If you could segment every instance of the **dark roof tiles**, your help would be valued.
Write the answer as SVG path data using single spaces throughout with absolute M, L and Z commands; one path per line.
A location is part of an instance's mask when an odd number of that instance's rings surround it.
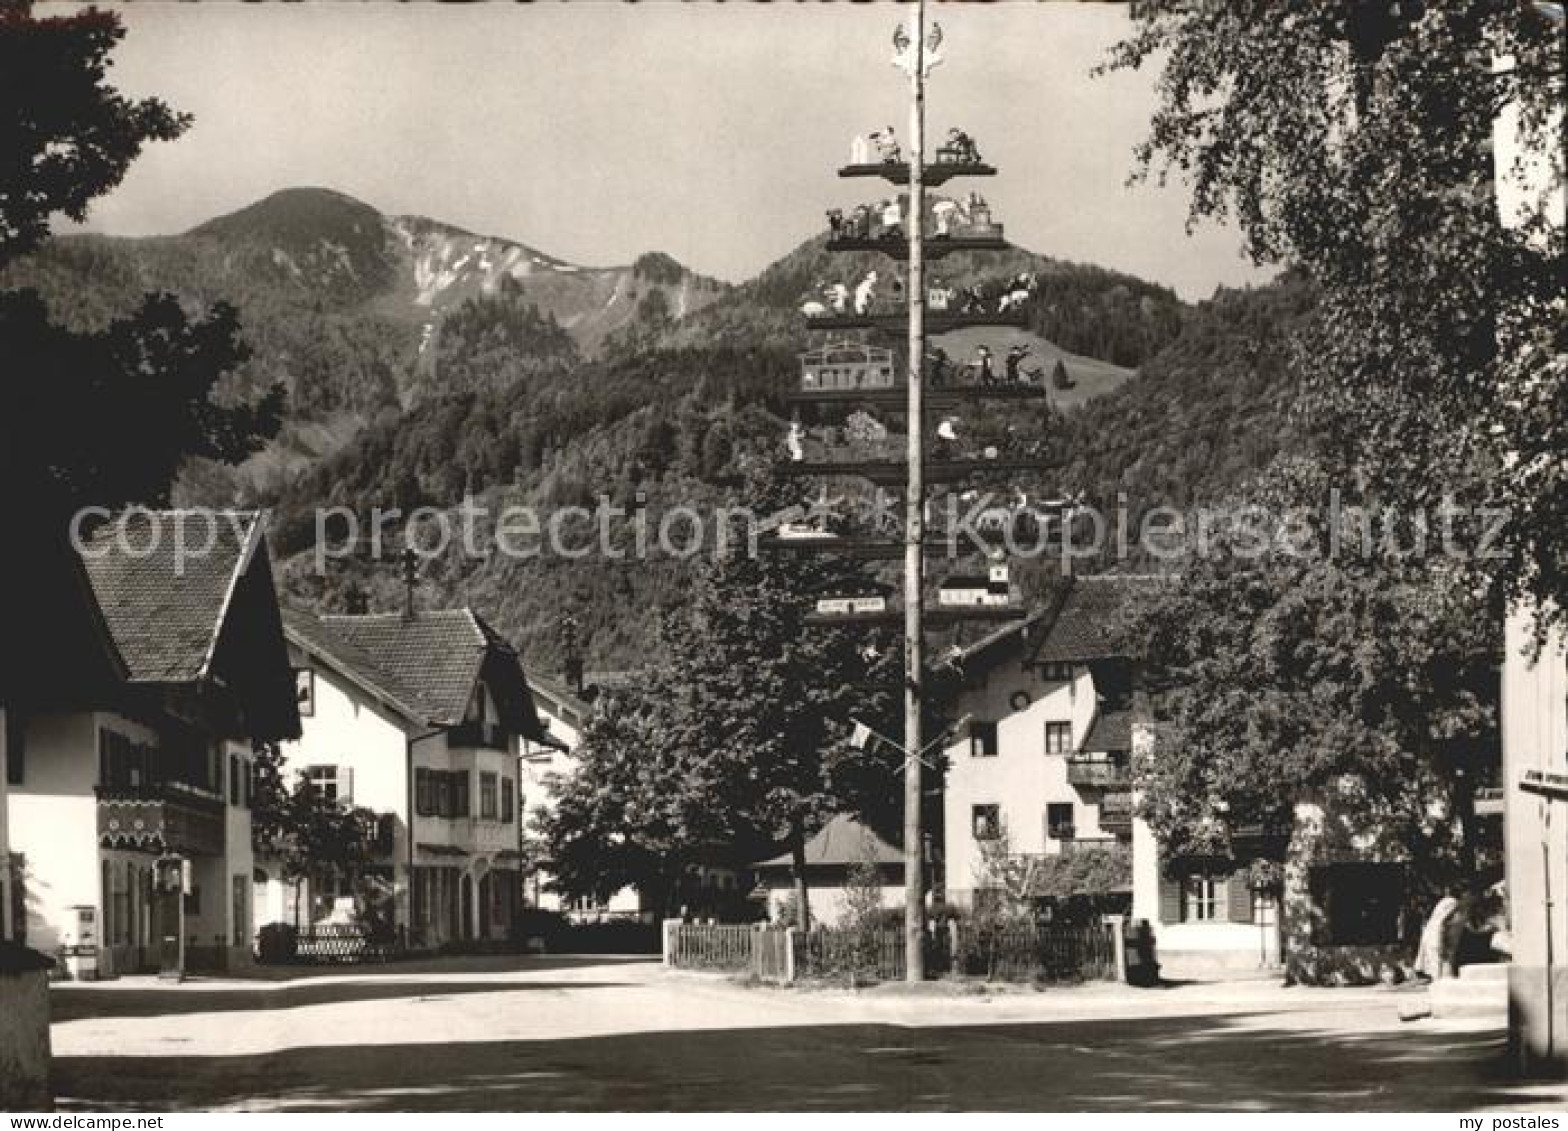
M 806 866 L 853 866 L 869 859 L 877 864 L 903 864 L 903 853 L 852 816 L 842 813 L 832 818 L 827 825 L 805 844 Z M 792 867 L 791 853 L 787 853 L 753 864 L 754 868 Z
M 132 682 L 185 683 L 205 678 L 229 601 L 260 539 L 263 524 L 257 512 L 207 512 L 200 523 L 190 521 L 192 512 L 131 511 L 115 522 L 106 524 L 88 538 L 81 552 L 89 582 Z M 183 547 L 175 522 L 186 522 Z M 212 547 L 198 553 L 211 531 Z

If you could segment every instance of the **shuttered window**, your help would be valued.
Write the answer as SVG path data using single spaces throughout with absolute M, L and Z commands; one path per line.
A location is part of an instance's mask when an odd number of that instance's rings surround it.
M 1248 882 L 1248 876 L 1246 870 L 1238 870 L 1225 880 L 1226 890 L 1226 908 L 1228 921 L 1236 923 L 1253 923 L 1253 894 Z

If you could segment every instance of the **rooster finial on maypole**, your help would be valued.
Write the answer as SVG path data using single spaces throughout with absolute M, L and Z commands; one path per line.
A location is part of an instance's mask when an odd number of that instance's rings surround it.
M 893 37 L 895 52 L 891 62 L 912 77 L 918 53 L 914 49 L 914 38 L 907 23 L 901 23 L 896 27 Z M 939 49 L 944 38 L 940 25 L 934 23 L 927 35 L 923 60 L 923 74 L 928 76 L 932 69 L 943 61 Z

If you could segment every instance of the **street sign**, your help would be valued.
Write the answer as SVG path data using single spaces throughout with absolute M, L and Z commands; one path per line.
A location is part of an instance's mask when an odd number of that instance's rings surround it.
M 1568 800 L 1568 774 L 1533 770 L 1525 770 L 1519 784 L 1519 789 L 1556 801 Z

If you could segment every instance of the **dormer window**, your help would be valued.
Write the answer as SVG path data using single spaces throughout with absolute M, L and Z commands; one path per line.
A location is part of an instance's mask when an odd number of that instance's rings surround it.
M 1037 667 L 1040 680 L 1047 682 L 1058 682 L 1069 683 L 1073 681 L 1073 664 L 1066 662 L 1044 662 Z

